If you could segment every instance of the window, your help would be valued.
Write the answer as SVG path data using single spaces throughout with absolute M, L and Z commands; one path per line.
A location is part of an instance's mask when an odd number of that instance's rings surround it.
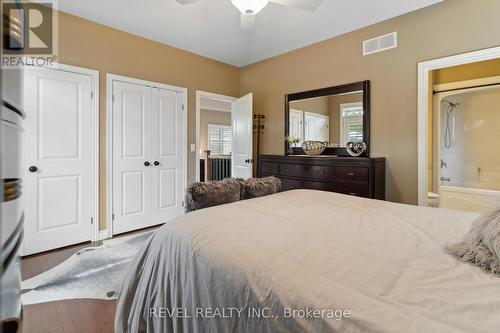
M 208 148 L 211 152 L 209 153 L 212 155 L 231 155 L 231 142 L 232 144 L 231 137 L 232 135 L 230 126 L 212 124 L 208 124 Z
M 341 104 L 340 109 L 341 107 L 341 146 L 345 146 L 347 142 L 358 142 L 363 141 L 363 106 L 361 102 L 357 103 L 351 103 Z

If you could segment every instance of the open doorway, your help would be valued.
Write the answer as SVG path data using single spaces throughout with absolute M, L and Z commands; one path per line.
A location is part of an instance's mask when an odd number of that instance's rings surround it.
M 419 164 L 418 173 L 419 205 L 463 210 L 477 212 L 484 210 L 500 198 L 500 163 L 495 154 L 495 135 L 500 127 L 498 115 L 495 111 L 500 87 L 500 48 L 496 47 L 424 62 L 419 64 L 419 91 L 418 160 Z
M 196 181 L 204 182 L 224 179 L 232 176 L 232 163 L 231 157 L 233 140 L 232 119 L 232 104 L 237 98 L 235 97 L 220 95 L 197 90 L 196 95 Z

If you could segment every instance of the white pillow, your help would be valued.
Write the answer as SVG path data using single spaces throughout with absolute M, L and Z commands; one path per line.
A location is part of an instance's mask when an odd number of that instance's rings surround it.
M 483 270 L 500 275 L 500 205 L 484 213 L 473 222 L 471 230 L 466 234 L 463 241 L 459 243 L 447 246 L 446 251 L 463 261 L 468 262 L 481 267 Z

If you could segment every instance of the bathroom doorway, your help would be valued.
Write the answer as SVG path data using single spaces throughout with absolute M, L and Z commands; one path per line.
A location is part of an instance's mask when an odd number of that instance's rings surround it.
M 464 97 L 466 92 L 478 91 L 500 85 L 500 47 L 493 47 L 418 63 L 418 202 L 419 206 L 430 206 L 443 207 L 448 205 L 440 201 L 441 177 L 445 178 L 442 185 L 446 186 L 449 170 L 441 172 L 444 167 L 441 163 L 441 142 L 444 146 L 444 137 L 448 134 L 448 141 L 447 146 L 453 146 L 453 135 L 458 133 L 458 114 L 463 106 L 454 97 Z M 463 202 L 452 208 L 473 211 L 480 211 L 489 205 L 477 201 L 476 192 L 467 203 Z M 488 146 L 493 150 L 498 149 L 484 138 L 478 143 L 472 144 L 473 140 L 467 139 L 464 144 L 477 149 Z M 493 103 L 490 101 L 487 109 L 498 109 L 500 102 Z M 479 124 L 467 121 L 467 131 Z M 477 167 L 468 167 L 470 177 L 462 179 L 472 179 L 470 173 L 472 168 L 475 172 L 477 181 Z M 496 190 L 484 189 L 484 191 L 495 191 L 488 194 L 497 195 L 500 191 Z M 461 188 L 476 191 L 478 186 Z M 465 157 L 469 161 L 476 155 L 469 155 Z M 479 166 L 480 173 L 486 170 L 485 167 Z M 448 133 L 446 133 L 446 124 L 448 120 Z M 443 156 L 451 153 L 444 151 Z M 467 114 L 465 110 L 460 116 Z M 450 175 L 450 183 L 454 182 Z M 449 166 L 448 162 L 444 160 L 445 164 Z M 459 161 L 459 165 L 466 162 Z M 482 192 L 482 199 L 486 198 Z M 456 102 L 460 105 L 453 106 Z

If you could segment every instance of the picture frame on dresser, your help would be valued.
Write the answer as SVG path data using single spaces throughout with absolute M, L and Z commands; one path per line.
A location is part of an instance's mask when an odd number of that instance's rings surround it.
M 321 108 L 318 104 L 335 97 L 340 97 L 345 101 L 345 96 L 350 95 L 357 95 L 356 99 L 352 100 L 347 103 L 340 105 L 357 105 L 361 111 L 362 115 L 362 135 L 356 137 L 357 141 L 362 141 L 366 143 L 366 150 L 359 156 L 368 157 L 370 148 L 370 81 L 366 80 L 341 85 L 293 93 L 285 95 L 285 127 L 284 129 L 285 137 L 294 136 L 300 136 L 300 142 L 309 140 L 326 141 L 330 141 L 330 136 L 333 141 L 339 141 L 336 145 L 328 145 L 321 155 L 350 156 L 346 149 L 345 145 L 346 141 L 351 141 L 345 138 L 340 139 L 342 130 L 338 128 L 342 120 L 332 114 L 327 114 L 335 111 L 335 115 L 339 115 L 339 104 L 335 105 L 335 109 L 330 111 L 316 111 L 315 108 Z M 319 117 L 327 117 L 331 123 L 330 130 L 331 136 L 326 135 L 327 140 L 318 139 L 313 136 L 308 137 L 306 131 L 299 131 L 301 134 L 291 133 L 290 124 L 291 119 L 290 114 L 290 110 L 302 113 L 302 118 L 305 115 L 316 115 L 317 112 Z M 300 146 L 291 148 L 289 142 L 285 139 L 284 146 L 285 155 L 304 155 L 304 152 Z M 304 125 L 307 123 L 307 119 L 301 118 Z M 306 102 L 313 102 L 313 104 L 306 106 Z M 358 103 L 351 103 L 354 101 Z

